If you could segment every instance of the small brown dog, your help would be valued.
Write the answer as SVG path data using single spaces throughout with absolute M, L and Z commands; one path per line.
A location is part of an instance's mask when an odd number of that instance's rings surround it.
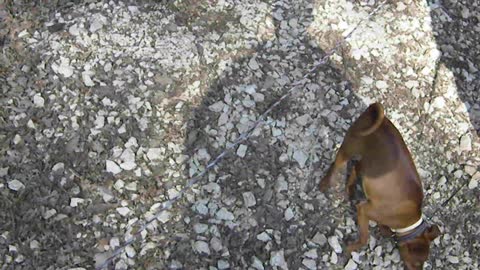
M 404 262 L 406 270 L 423 269 L 423 264 L 428 258 L 430 247 L 430 242 L 441 233 L 437 225 L 429 225 L 423 220 L 421 207 L 423 199 L 422 184 L 410 154 L 399 132 L 391 122 L 385 117 L 383 108 L 380 103 L 374 103 L 352 124 L 347 133 L 333 163 L 320 183 L 320 190 L 324 191 L 330 186 L 333 176 L 351 159 L 358 156 L 360 160 L 354 165 L 346 185 L 347 196 L 351 197 L 353 193 L 357 176 L 361 177 L 363 189 L 366 199 L 356 205 L 358 215 L 359 239 L 346 247 L 349 252 L 355 251 L 367 244 L 369 231 L 369 220 L 376 221 L 384 235 L 388 232 L 395 233 L 401 257 Z

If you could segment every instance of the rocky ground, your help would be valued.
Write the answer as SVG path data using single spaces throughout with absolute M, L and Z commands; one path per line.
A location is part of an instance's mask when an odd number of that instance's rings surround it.
M 178 197 L 188 181 L 247 130 L 263 112 L 305 74 L 359 22 L 382 2 L 373 0 L 263 1 L 109 1 L 0 1 L 0 85 L 1 89 L 0 126 L 0 269 L 90 269 L 101 264 L 168 201 Z M 343 179 L 325 196 L 316 187 L 351 122 L 373 101 L 382 101 L 388 117 L 397 125 L 411 151 L 425 186 L 424 214 L 441 227 L 443 235 L 435 240 L 426 269 L 479 269 L 480 235 L 479 188 L 480 174 L 480 87 L 479 72 L 480 2 L 446 0 L 434 2 L 391 0 L 356 30 L 351 38 L 298 90 L 276 107 L 249 140 L 238 146 L 143 231 L 138 239 L 107 265 L 111 269 L 403 269 L 393 240 L 380 237 L 374 223 L 368 246 L 349 257 L 345 252 L 345 243 L 357 237 L 353 204 L 343 199 Z M 458 187 L 465 185 L 445 207 L 441 205 Z

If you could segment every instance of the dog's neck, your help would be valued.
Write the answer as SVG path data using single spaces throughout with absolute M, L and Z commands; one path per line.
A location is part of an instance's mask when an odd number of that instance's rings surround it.
M 428 225 L 428 223 L 423 220 L 423 216 L 421 216 L 419 220 L 413 224 L 407 227 L 398 229 L 391 229 L 395 234 L 395 238 L 398 243 L 407 241 L 415 238 L 420 235 L 427 229 Z
M 417 221 L 411 225 L 407 227 L 403 228 L 395 229 L 391 229 L 392 231 L 398 235 L 404 234 L 409 232 L 415 229 L 421 225 L 423 221 L 423 216 L 421 216 L 418 221 Z

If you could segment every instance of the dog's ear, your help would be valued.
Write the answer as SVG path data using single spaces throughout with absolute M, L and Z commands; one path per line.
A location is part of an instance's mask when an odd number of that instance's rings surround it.
M 427 229 L 425 233 L 427 238 L 431 241 L 432 241 L 441 234 L 439 227 L 436 225 L 432 225 Z

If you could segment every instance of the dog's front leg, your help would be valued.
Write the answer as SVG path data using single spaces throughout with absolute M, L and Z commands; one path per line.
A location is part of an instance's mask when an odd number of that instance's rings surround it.
M 339 170 L 346 164 L 348 160 L 349 159 L 345 157 L 344 151 L 341 147 L 336 156 L 334 163 L 331 165 L 323 179 L 320 182 L 319 187 L 320 191 L 324 192 L 330 187 L 332 180 L 332 179 Z
M 357 250 L 363 246 L 367 244 L 368 240 L 369 230 L 369 225 L 368 220 L 369 222 L 368 213 L 371 209 L 371 205 L 369 201 L 363 201 L 356 205 L 357 209 L 357 219 L 359 231 L 359 238 L 356 242 L 352 243 L 347 246 L 347 251 L 350 253 Z

